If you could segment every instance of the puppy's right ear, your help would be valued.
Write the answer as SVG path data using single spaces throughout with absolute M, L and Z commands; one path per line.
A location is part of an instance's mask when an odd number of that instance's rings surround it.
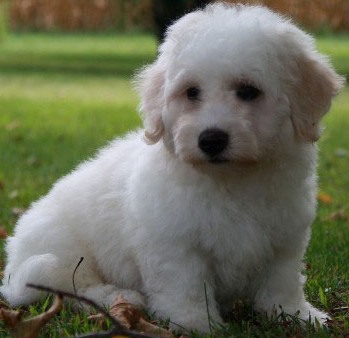
M 150 144 L 157 143 L 163 135 L 164 131 L 164 127 L 162 119 L 162 112 L 165 106 L 164 88 L 165 82 L 165 69 L 160 59 L 159 59 L 152 64 L 146 67 L 137 74 L 135 83 L 141 98 L 139 109 L 141 116 L 142 116 L 145 130 L 145 141 Z
M 159 55 L 157 60 L 152 64 L 146 67 L 137 74 L 135 80 L 136 88 L 140 95 L 141 100 L 139 110 L 144 122 L 145 132 L 145 139 L 148 144 L 153 144 L 159 141 L 162 137 L 164 133 L 164 126 L 162 118 L 162 114 L 165 107 L 165 80 L 166 74 L 170 61 L 175 54 L 179 44 L 188 44 L 192 39 L 192 35 L 186 33 L 194 28 L 197 23 L 204 17 L 204 12 L 199 10 L 188 14 L 179 19 L 167 29 L 164 43 L 159 48 Z M 208 6 L 205 10 L 209 11 L 212 6 Z M 183 39 L 186 35 L 187 40 Z
M 137 74 L 135 80 L 136 88 L 140 94 L 141 100 L 139 110 L 143 119 L 145 130 L 145 139 L 147 143 L 154 144 L 160 140 L 164 133 L 164 126 L 162 118 L 162 114 L 165 107 L 165 82 L 166 72 L 173 55 L 175 55 L 179 43 L 184 44 L 191 42 L 192 36 L 186 33 L 192 29 L 204 16 L 204 12 L 199 10 L 188 14 L 176 21 L 173 25 L 169 27 L 166 33 L 166 37 L 164 42 L 159 48 L 159 55 L 157 60 L 152 64 L 146 67 Z M 206 10 L 210 10 L 210 5 Z M 186 35 L 187 40 L 183 39 Z

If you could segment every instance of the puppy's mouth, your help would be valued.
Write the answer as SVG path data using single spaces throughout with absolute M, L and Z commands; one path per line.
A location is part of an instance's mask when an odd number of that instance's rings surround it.
M 207 161 L 211 164 L 218 165 L 230 162 L 228 159 L 216 157 L 214 158 L 207 159 L 209 160 Z

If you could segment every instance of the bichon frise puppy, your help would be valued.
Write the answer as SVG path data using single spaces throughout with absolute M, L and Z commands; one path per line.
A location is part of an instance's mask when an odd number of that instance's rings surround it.
M 34 204 L 20 219 L 6 246 L 8 258 L 1 292 L 11 305 L 28 304 L 45 295 L 25 286 L 29 282 L 66 290 L 73 291 L 72 275 L 81 257 L 85 258 L 74 276 L 77 292 L 101 304 L 110 305 L 119 293 L 130 302 L 147 308 L 183 327 L 205 331 L 209 329 L 207 306 L 212 320 L 219 323 L 237 299 L 248 301 L 259 311 L 270 313 L 281 305 L 285 312 L 293 314 L 298 310 L 302 319 L 325 319 L 326 315 L 313 307 L 306 301 L 303 290 L 302 260 L 309 238 L 316 205 L 316 141 L 320 134 L 320 120 L 330 107 L 332 99 L 344 83 L 326 59 L 315 50 L 313 39 L 282 17 L 263 7 L 215 4 L 184 16 L 170 27 L 156 61 L 141 72 L 137 78 L 145 129 L 116 140 L 90 160 L 59 181 L 46 196 Z

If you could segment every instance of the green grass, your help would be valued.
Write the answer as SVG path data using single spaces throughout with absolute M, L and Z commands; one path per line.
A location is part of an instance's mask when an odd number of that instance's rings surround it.
M 27 207 L 31 201 L 44 193 L 57 178 L 70 170 L 82 160 L 93 154 L 97 148 L 104 144 L 114 136 L 119 135 L 141 123 L 136 112 L 137 100 L 136 94 L 131 88 L 130 79 L 134 71 L 145 63 L 150 62 L 154 56 L 156 47 L 152 38 L 144 36 L 119 36 L 79 35 L 71 36 L 36 34 L 23 35 L 11 35 L 4 44 L 0 45 L 0 178 L 3 188 L 0 195 L 0 223 L 10 227 L 15 223 L 10 211 L 15 207 Z M 11 199 L 8 195 L 17 196 Z
M 114 137 L 140 125 L 140 120 L 136 111 L 138 100 L 136 93 L 132 90 L 130 80 L 134 71 L 154 59 L 156 48 L 155 40 L 149 35 L 94 35 L 24 34 L 9 34 L 6 40 L 0 44 L 0 225 L 11 231 L 16 221 L 15 208 L 27 208 L 31 202 L 48 191 L 54 181 L 69 171 L 81 161 L 93 155 L 96 150 Z M 314 305 L 331 313 L 335 320 L 333 331 L 322 330 L 316 331 L 310 326 L 302 328 L 296 318 L 291 317 L 269 320 L 255 314 L 248 308 L 240 306 L 235 309 L 234 316 L 228 326 L 215 331 L 214 337 L 332 337 L 344 337 L 349 335 L 349 313 L 345 309 L 349 302 L 349 174 L 349 89 L 347 88 L 336 98 L 332 111 L 324 120 L 326 128 L 320 143 L 319 183 L 321 192 L 327 194 L 332 198 L 328 204 L 319 202 L 318 216 L 313 227 L 313 236 L 306 256 L 308 281 L 306 287 L 308 297 Z M 87 321 L 86 314 L 75 314 L 67 308 L 47 325 L 41 337 L 62 337 L 101 329 Z M 349 35 L 322 37 L 318 39 L 318 48 L 331 56 L 338 71 L 348 77 L 349 71 Z M 38 314 L 47 304 L 30 306 L 29 313 Z M 4 327 L 0 322 L 0 336 L 7 336 Z

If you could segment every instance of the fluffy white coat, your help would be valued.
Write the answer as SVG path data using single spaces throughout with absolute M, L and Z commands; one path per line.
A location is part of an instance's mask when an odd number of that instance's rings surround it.
M 184 16 L 170 27 L 156 61 L 141 72 L 137 80 L 145 129 L 114 141 L 97 155 L 57 182 L 51 191 L 28 210 L 19 220 L 13 236 L 7 242 L 7 263 L 1 293 L 13 305 L 28 304 L 45 295 L 25 286 L 29 282 L 73 291 L 72 276 L 80 257 L 85 257 L 75 276 L 77 292 L 102 304 L 111 305 L 117 294 L 121 294 L 129 301 L 155 311 L 157 315 L 189 329 L 209 330 L 206 301 L 213 321 L 222 323 L 222 316 L 238 298 L 254 304 L 256 310 L 270 313 L 281 304 L 285 311 L 292 314 L 299 310 L 301 319 L 325 319 L 326 315 L 313 307 L 306 301 L 303 290 L 302 259 L 308 242 L 316 205 L 316 141 L 320 134 L 320 119 L 329 110 L 332 98 L 344 83 L 326 59 L 315 50 L 313 39 L 282 17 L 263 7 L 235 6 L 216 4 Z M 209 137 L 200 138 L 206 130 L 215 132 Z M 216 138 L 217 130 L 224 135 L 224 142 Z M 223 149 L 216 152 L 215 145 L 223 143 Z

